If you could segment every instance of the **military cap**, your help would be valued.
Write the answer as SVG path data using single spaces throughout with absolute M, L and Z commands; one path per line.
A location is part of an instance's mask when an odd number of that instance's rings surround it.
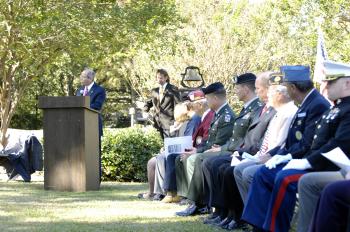
M 281 73 L 271 73 L 269 76 L 269 85 L 281 85 L 281 84 L 283 81 L 283 74 Z
M 237 85 L 250 82 L 254 82 L 255 83 L 256 78 L 255 74 L 251 73 L 247 73 L 237 76 L 233 77 L 233 83 Z
M 350 77 L 350 65 L 342 63 L 331 61 L 324 61 L 324 66 L 325 76 L 323 80 L 324 81 L 330 81 L 335 80 L 339 78 L 346 77 Z
M 205 96 L 202 90 L 193 90 L 195 91 L 191 91 L 188 95 L 189 102 L 190 101 L 192 102 L 200 100 L 205 99 Z
M 202 88 L 202 90 L 205 95 L 216 92 L 220 90 L 225 89 L 223 84 L 220 82 L 216 82 L 211 84 L 205 88 Z
M 294 66 L 282 66 L 281 65 L 280 70 L 283 75 L 283 82 L 294 82 L 311 81 L 310 76 L 310 67 L 308 66 L 296 65 Z

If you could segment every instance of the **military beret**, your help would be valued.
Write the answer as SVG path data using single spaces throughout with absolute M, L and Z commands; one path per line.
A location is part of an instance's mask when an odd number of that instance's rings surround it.
M 296 65 L 294 66 L 282 66 L 281 65 L 280 70 L 283 75 L 283 82 L 294 82 L 311 81 L 310 76 L 310 67 L 308 66 Z
M 255 84 L 256 76 L 252 73 L 247 73 L 240 75 L 233 78 L 233 83 L 237 85 L 250 82 L 254 82 Z
M 189 101 L 193 102 L 199 100 L 205 99 L 205 96 L 202 90 L 193 90 L 195 91 L 191 91 L 188 95 L 188 97 Z
M 324 81 L 330 81 L 335 80 L 339 78 L 346 77 L 350 77 L 350 65 L 342 63 L 331 61 L 324 61 L 324 68 L 325 76 L 323 80 Z
M 269 75 L 269 85 L 281 85 L 281 84 L 283 81 L 283 74 L 281 73 L 273 73 Z
M 202 90 L 205 95 L 216 92 L 220 90 L 225 89 L 223 84 L 220 82 L 216 82 L 211 84 L 205 88 L 202 88 Z

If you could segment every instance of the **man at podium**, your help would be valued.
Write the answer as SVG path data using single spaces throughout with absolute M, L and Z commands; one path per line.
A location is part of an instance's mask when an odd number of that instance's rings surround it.
M 94 78 L 96 74 L 92 69 L 86 68 L 82 71 L 82 72 L 80 76 L 80 81 L 82 86 L 76 91 L 76 96 L 90 96 L 90 108 L 99 111 L 99 160 L 100 180 L 102 175 L 101 158 L 101 136 L 103 135 L 102 124 L 102 119 L 101 110 L 106 98 L 106 93 L 104 88 L 100 86 L 95 83 Z

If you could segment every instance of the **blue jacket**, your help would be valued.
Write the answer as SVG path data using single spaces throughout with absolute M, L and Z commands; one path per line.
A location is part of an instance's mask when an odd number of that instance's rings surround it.
M 99 135 L 102 136 L 103 134 L 102 125 L 102 121 L 101 110 L 106 98 L 106 92 L 104 88 L 94 83 L 88 93 L 88 96 L 90 96 L 90 108 L 99 111 Z M 85 87 L 83 86 L 79 88 L 76 93 L 76 96 L 82 96 Z
M 314 135 L 315 135 L 316 123 L 320 118 L 330 107 L 329 102 L 315 89 L 313 89 L 309 96 L 305 100 L 299 108 L 295 115 L 288 132 L 288 135 L 286 141 L 285 146 L 274 148 L 268 152 L 272 155 L 276 154 L 281 155 L 285 155 L 290 153 L 294 159 L 304 158 L 302 157 L 310 150 Z

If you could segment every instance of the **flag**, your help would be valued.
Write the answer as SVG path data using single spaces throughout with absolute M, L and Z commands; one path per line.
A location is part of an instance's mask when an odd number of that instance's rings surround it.
M 325 87 L 325 83 L 321 81 L 325 78 L 324 63 L 322 63 L 326 60 L 328 60 L 328 57 L 325 45 L 323 34 L 321 29 L 319 27 L 318 32 L 317 51 L 316 56 L 316 60 L 314 70 L 314 75 L 313 79 L 315 83 L 316 82 L 320 84 L 320 92 L 322 95 L 326 95 Z

